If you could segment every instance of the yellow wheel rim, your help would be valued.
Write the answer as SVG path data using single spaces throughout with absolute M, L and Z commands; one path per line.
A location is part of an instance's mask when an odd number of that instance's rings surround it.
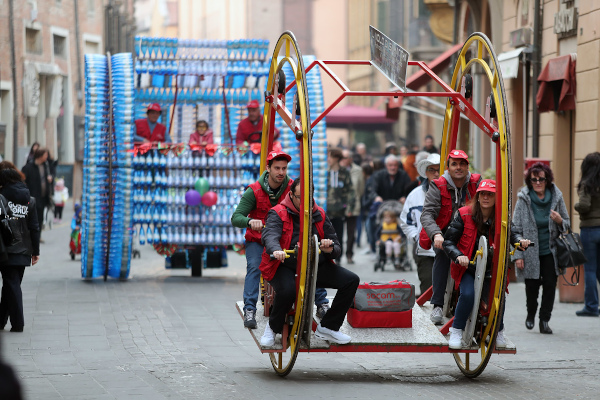
M 306 85 L 305 69 L 296 39 L 292 33 L 288 31 L 282 34 L 276 43 L 269 71 L 269 77 L 267 83 L 268 91 L 273 95 L 276 91 L 276 77 L 286 62 L 291 66 L 297 91 L 297 97 L 302 135 L 299 141 L 301 160 L 301 232 L 297 257 L 300 268 L 298 275 L 299 279 L 294 319 L 288 339 L 289 348 L 286 353 L 271 353 L 270 357 L 274 369 L 278 375 L 284 376 L 291 372 L 298 352 L 301 339 L 309 346 L 312 318 L 312 306 L 314 295 L 311 289 L 311 283 L 315 278 L 311 260 L 314 260 L 316 248 L 311 242 L 313 189 L 312 182 L 312 150 L 309 107 Z M 266 156 L 272 148 L 274 133 L 274 123 L 277 114 L 284 114 L 277 104 L 277 98 L 270 102 L 265 102 L 263 118 L 263 132 L 261 146 L 261 174 L 266 168 Z
M 489 39 L 483 33 L 474 33 L 466 41 L 461 50 L 452 77 L 451 86 L 455 91 L 460 91 L 463 77 L 469 73 L 475 65 L 479 66 L 489 82 L 496 109 L 496 128 L 499 135 L 496 141 L 496 176 L 497 188 L 501 188 L 496 195 L 496 224 L 500 231 L 495 243 L 498 247 L 494 257 L 494 265 L 496 269 L 493 273 L 495 283 L 491 289 L 493 293 L 487 324 L 483 330 L 477 355 L 460 353 L 454 354 L 455 360 L 461 371 L 468 377 L 476 377 L 485 369 L 495 345 L 495 340 L 500 324 L 500 318 L 504 305 L 507 274 L 509 228 L 512 208 L 511 203 L 511 180 L 510 135 L 504 85 L 496 55 Z M 452 146 L 456 143 L 457 127 L 460 109 L 456 102 L 449 98 L 447 104 L 444 122 L 441 155 L 441 159 L 445 160 Z M 443 160 L 440 167 L 443 173 L 445 165 Z M 467 62 L 469 52 L 471 57 Z

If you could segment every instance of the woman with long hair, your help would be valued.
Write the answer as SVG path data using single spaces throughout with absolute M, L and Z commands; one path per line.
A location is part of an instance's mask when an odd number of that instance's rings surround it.
M 3 283 L 0 301 L 0 329 L 4 329 L 10 317 L 11 332 L 22 332 L 24 328 L 23 304 L 21 287 L 21 283 L 26 267 L 37 263 L 39 259 L 39 228 L 35 204 L 35 198 L 31 197 L 28 189 L 24 182 L 25 176 L 10 161 L 2 161 L 0 165 L 0 199 L 2 212 L 18 219 L 19 223 L 14 229 L 20 229 L 22 241 L 6 247 L 8 258 L 0 263 L 0 272 L 2 276 Z
M 587 155 L 584 159 L 581 165 L 581 179 L 577 187 L 578 191 L 579 201 L 574 207 L 580 216 L 580 221 L 581 239 L 587 261 L 584 265 L 585 273 L 585 285 L 584 298 L 585 304 L 583 309 L 575 312 L 577 316 L 599 316 L 599 302 L 597 286 L 597 282 L 600 282 L 600 152 L 595 152 Z
M 529 252 L 515 252 L 512 258 L 515 263 L 517 277 L 523 277 L 525 281 L 527 315 L 525 323 L 527 329 L 533 329 L 535 316 L 538 308 L 538 300 L 540 285 L 542 289 L 541 304 L 539 310 L 539 329 L 542 334 L 553 334 L 548 324 L 552 313 L 559 270 L 556 253 L 556 248 L 553 243 L 561 231 L 566 231 L 570 226 L 570 218 L 566 208 L 562 193 L 553 182 L 553 173 L 549 166 L 539 162 L 532 165 L 525 174 L 526 185 L 518 192 L 512 223 L 512 230 L 519 234 L 532 240 L 537 245 Z
M 35 158 L 34 155 L 37 149 L 40 148 L 40 144 L 38 142 L 34 142 L 31 147 L 30 151 L 28 155 L 26 163 L 33 162 L 34 158 Z
M 450 332 L 449 347 L 453 349 L 459 349 L 469 344 L 462 342 L 463 331 L 474 304 L 474 297 L 475 267 L 470 265 L 470 260 L 473 259 L 478 249 L 479 239 L 483 236 L 487 238 L 489 246 L 486 270 L 490 271 L 492 267 L 493 251 L 491 247 L 493 242 L 496 193 L 496 182 L 490 179 L 486 179 L 481 181 L 473 198 L 467 205 L 459 209 L 454 219 L 447 230 L 442 247 L 451 261 L 451 274 L 455 282 L 455 287 L 461 290 L 455 310 L 454 320 Z M 496 340 L 496 348 L 506 348 L 506 340 L 502 315 L 499 330 Z M 528 247 L 530 242 L 515 233 L 511 233 L 511 243 L 519 242 L 524 249 Z M 487 278 L 481 293 L 489 293 L 490 287 Z

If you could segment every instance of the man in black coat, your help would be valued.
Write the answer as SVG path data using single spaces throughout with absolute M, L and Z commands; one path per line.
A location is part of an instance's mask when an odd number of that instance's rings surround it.
M 403 203 L 409 192 L 411 181 L 409 176 L 402 168 L 399 159 L 394 155 L 388 155 L 385 159 L 385 169 L 376 172 L 373 176 L 373 189 L 377 195 L 375 202 L 381 201 L 394 200 L 399 201 Z
M 48 150 L 44 148 L 38 148 L 34 153 L 34 160 L 25 165 L 22 170 L 26 177 L 25 182 L 30 191 L 30 195 L 36 199 L 36 208 L 38 220 L 40 227 L 40 233 L 44 220 L 44 211 L 50 202 L 50 198 L 52 177 L 47 168 Z

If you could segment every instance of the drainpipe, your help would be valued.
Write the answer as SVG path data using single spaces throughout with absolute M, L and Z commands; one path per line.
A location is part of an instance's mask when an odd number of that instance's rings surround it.
M 539 84 L 537 79 L 541 71 L 541 23 L 543 15 L 543 9 L 540 4 L 540 0 L 535 0 L 534 11 L 534 22 L 532 63 L 533 69 L 532 95 L 535 100 L 539 89 Z M 539 157 L 539 113 L 537 109 L 537 105 L 534 99 L 532 110 L 532 157 Z
M 80 36 L 79 21 L 78 4 L 78 0 L 74 0 L 75 29 L 76 50 L 77 62 L 77 81 L 76 86 L 77 96 L 79 107 L 81 107 L 83 102 L 82 76 L 81 73 L 82 68 L 81 64 L 82 62 L 81 49 Z
M 13 106 L 13 155 L 12 159 L 16 164 L 18 153 L 18 131 L 19 127 L 18 124 L 19 118 L 18 109 L 17 78 L 17 72 L 15 48 L 14 22 L 14 0 L 9 0 L 9 37 L 11 49 L 11 58 L 12 80 Z

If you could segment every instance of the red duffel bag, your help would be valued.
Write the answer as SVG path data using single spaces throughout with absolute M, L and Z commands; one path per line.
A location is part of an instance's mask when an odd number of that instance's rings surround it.
M 415 289 L 413 285 L 404 280 L 398 280 L 386 283 L 378 282 L 364 283 L 359 285 L 355 297 L 353 305 L 349 310 L 347 316 L 348 323 L 353 327 L 400 327 L 405 328 L 412 327 L 412 308 L 415 302 Z

